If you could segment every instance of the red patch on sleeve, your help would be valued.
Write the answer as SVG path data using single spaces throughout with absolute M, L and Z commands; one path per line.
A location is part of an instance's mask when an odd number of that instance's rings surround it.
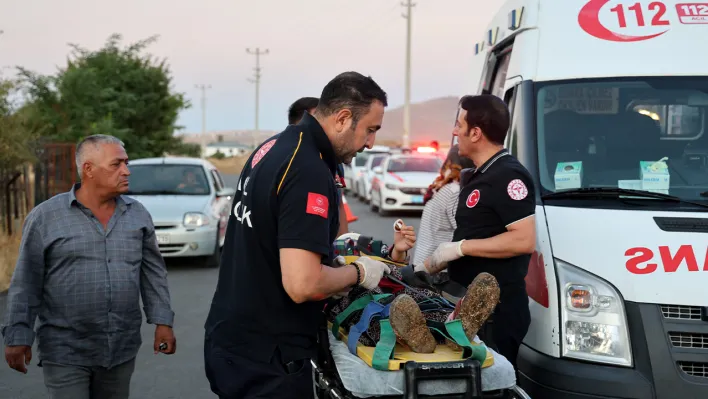
M 308 197 L 306 209 L 306 213 L 320 216 L 324 218 L 328 218 L 328 210 L 329 202 L 327 197 L 323 195 L 315 193 L 308 192 Z

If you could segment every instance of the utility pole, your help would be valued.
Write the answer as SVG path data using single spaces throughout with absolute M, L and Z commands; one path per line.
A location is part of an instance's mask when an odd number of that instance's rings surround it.
M 269 53 L 269 49 L 261 50 L 259 47 L 254 50 L 247 48 L 247 54 L 255 55 L 256 59 L 256 65 L 254 69 L 254 78 L 249 80 L 250 82 L 255 84 L 255 131 L 253 135 L 253 148 L 255 149 L 258 145 L 257 141 L 257 137 L 259 130 L 259 102 L 260 80 L 261 76 L 260 57 L 262 55 L 266 55 Z
M 206 90 L 211 88 L 211 86 L 210 85 L 198 84 L 199 85 L 195 85 L 195 87 L 201 90 L 201 97 L 202 119 L 202 132 L 203 138 L 206 133 Z
M 410 102 L 411 80 L 411 44 L 412 22 L 412 9 L 415 5 L 411 0 L 407 0 L 406 3 L 401 3 L 405 7 L 407 12 L 402 16 L 406 19 L 407 26 L 406 45 L 405 76 L 405 85 L 404 110 L 403 147 L 405 148 L 409 147 L 411 127 Z

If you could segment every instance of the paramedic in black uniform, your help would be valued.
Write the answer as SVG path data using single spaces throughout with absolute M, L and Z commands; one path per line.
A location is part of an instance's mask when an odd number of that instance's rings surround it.
M 332 245 L 338 229 L 338 218 L 335 179 L 336 166 L 340 162 L 349 163 L 356 154 L 373 145 L 376 132 L 380 129 L 387 100 L 386 93 L 370 78 L 354 72 L 347 72 L 337 76 L 325 86 L 314 114 L 305 113 L 299 125 L 291 125 L 259 146 L 250 157 L 241 174 L 227 228 L 217 285 L 205 326 L 205 371 L 212 390 L 221 398 L 247 399 L 252 398 L 312 398 L 313 386 L 310 359 L 316 357 L 316 332 L 322 320 L 324 300 L 357 284 L 369 289 L 377 286 L 387 266 L 369 258 L 361 258 L 354 264 L 335 268 L 329 267 L 333 260 Z
M 454 134 L 458 136 L 459 154 L 471 159 L 477 168 L 473 171 L 467 170 L 461 177 L 461 187 L 456 215 L 457 226 L 451 243 L 442 243 L 429 259 L 426 268 L 429 273 L 436 273 L 447 267 L 450 279 L 466 287 L 480 272 L 488 272 L 495 276 L 499 283 L 501 292 L 500 301 L 493 315 L 492 340 L 499 352 L 509 360 L 516 370 L 516 360 L 520 345 L 529 328 L 530 318 L 525 282 L 529 261 L 535 247 L 535 199 L 533 182 L 529 172 L 503 146 L 510 122 L 509 112 L 505 103 L 496 96 L 488 95 L 464 96 L 460 101 L 460 108 Z
M 300 122 L 306 112 L 307 113 L 312 114 L 318 105 L 319 99 L 314 97 L 302 97 L 294 102 L 288 109 L 288 123 L 292 125 Z M 335 180 L 338 185 L 337 192 L 339 215 L 339 228 L 337 236 L 341 236 L 349 231 L 348 223 L 342 200 L 342 189 L 344 186 L 344 173 L 342 164 L 341 163 L 337 165 L 337 176 Z

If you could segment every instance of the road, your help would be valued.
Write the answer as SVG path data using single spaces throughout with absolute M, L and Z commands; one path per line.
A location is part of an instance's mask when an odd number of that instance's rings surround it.
M 154 326 L 144 323 L 142 331 L 143 345 L 138 355 L 136 369 L 132 379 L 131 394 L 132 399 L 204 398 L 215 397 L 210 390 L 203 369 L 203 327 L 217 278 L 217 269 L 205 269 L 182 262 L 168 262 L 170 288 L 173 308 L 176 314 L 175 323 L 175 333 L 177 340 L 177 352 L 170 356 L 152 354 Z M 42 372 L 34 358 L 27 374 L 23 375 L 8 368 L 4 362 L 0 363 L 0 399 L 38 399 L 47 397 L 42 377 Z M 366 233 L 390 242 L 393 222 L 399 217 L 418 228 L 420 213 L 397 215 L 382 218 L 368 210 L 367 206 L 352 197 L 348 199 L 352 212 L 360 219 L 350 226 L 351 231 Z M 4 320 L 6 305 L 6 296 L 0 296 L 0 320 Z M 238 176 L 225 176 L 227 185 L 236 187 Z

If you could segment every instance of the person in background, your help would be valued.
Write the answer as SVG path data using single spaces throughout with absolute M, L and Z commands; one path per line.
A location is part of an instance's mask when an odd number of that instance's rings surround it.
M 425 197 L 425 204 L 421 218 L 416 249 L 415 249 L 412 263 L 415 271 L 424 270 L 424 263 L 433 253 L 441 243 L 450 242 L 457 226 L 455 218 L 460 188 L 459 179 L 461 170 L 475 167 L 471 160 L 460 156 L 458 152 L 457 144 L 451 148 L 438 176 L 429 187 Z M 441 272 L 433 275 L 431 281 L 435 285 L 441 285 L 450 280 L 446 269 Z
M 314 97 L 302 97 L 294 102 L 289 108 L 288 113 L 288 124 L 293 125 L 299 123 L 302 119 L 305 113 L 312 114 L 319 103 L 319 99 Z M 344 176 L 344 171 L 343 166 L 341 163 L 337 165 L 337 175 L 335 178 L 337 183 L 339 218 L 340 225 L 339 226 L 338 236 L 349 232 L 348 223 L 343 201 Z
M 84 139 L 76 148 L 76 162 L 80 180 L 69 192 L 57 195 L 33 208 L 25 220 L 19 255 L 9 291 L 6 321 L 2 329 L 5 343 L 5 358 L 10 367 L 25 374 L 32 358 L 35 319 L 39 316 L 40 323 L 37 332 L 39 359 L 50 398 L 57 399 L 93 398 L 124 399 L 129 397 L 130 382 L 141 341 L 142 315 L 140 305 L 141 293 L 147 322 L 156 325 L 153 346 L 155 353 L 175 354 L 176 342 L 172 328 L 174 313 L 171 309 L 166 267 L 159 250 L 151 216 L 141 203 L 122 195 L 128 192 L 128 158 L 122 142 L 113 136 L 95 135 Z

